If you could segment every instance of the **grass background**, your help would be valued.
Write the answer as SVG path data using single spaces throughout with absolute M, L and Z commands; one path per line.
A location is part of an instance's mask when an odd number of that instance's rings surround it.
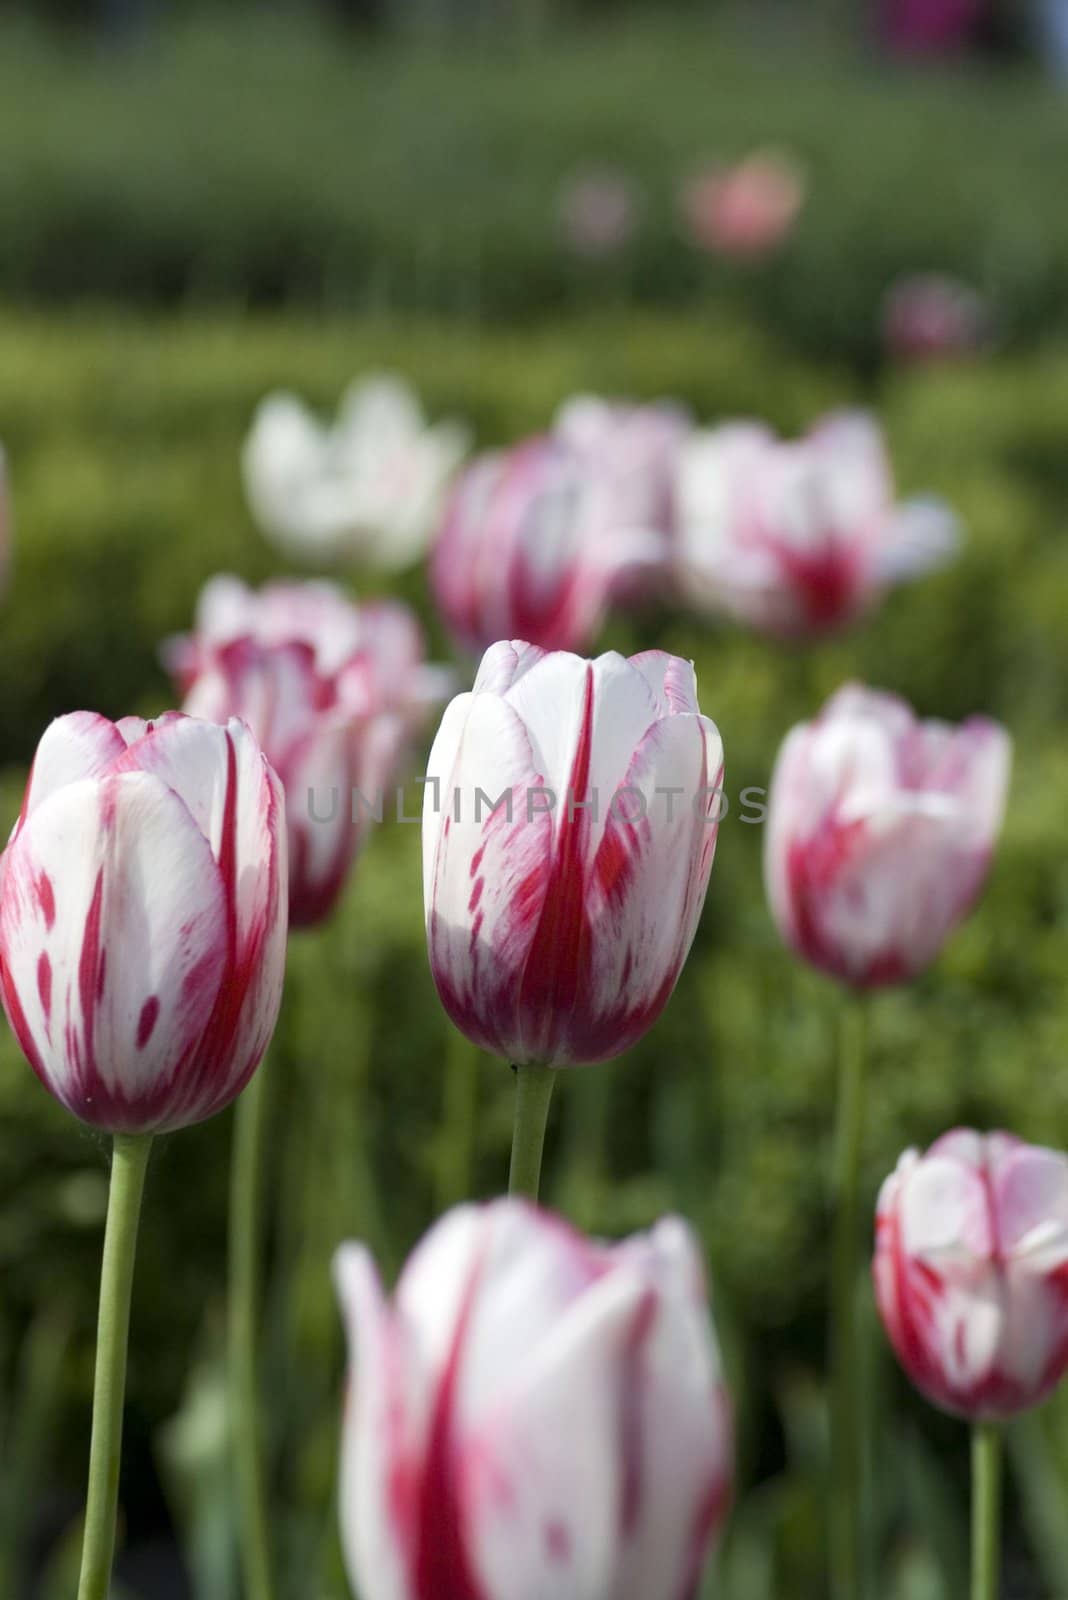
M 935 268 L 963 273 L 991 297 L 1002 338 L 1033 343 L 1068 325 L 1068 214 L 1062 200 L 1063 105 L 1058 90 L 1018 64 L 906 73 L 858 47 L 860 10 L 780 5 L 627 11 L 548 33 L 535 50 L 498 31 L 346 37 L 310 27 L 284 6 L 217 8 L 112 51 L 70 35 L 63 42 L 11 20 L 0 26 L 0 296 L 65 304 L 87 298 L 148 304 L 300 304 L 371 311 L 435 312 L 474 321 L 541 317 L 615 301 L 696 306 L 712 297 L 744 307 L 798 346 L 870 366 L 878 358 L 877 315 L 883 292 L 898 273 Z M 771 265 L 741 270 L 711 263 L 685 243 L 678 217 L 677 186 L 697 168 L 767 142 L 792 147 L 810 169 L 811 195 L 794 240 Z M 608 272 L 571 261 L 560 242 L 556 211 L 561 180 L 588 164 L 619 167 L 640 186 L 644 220 L 634 244 Z

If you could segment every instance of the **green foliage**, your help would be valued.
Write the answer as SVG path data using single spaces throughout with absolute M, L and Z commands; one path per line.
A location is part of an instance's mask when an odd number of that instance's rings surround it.
M 0 294 L 29 301 L 98 298 L 133 303 L 286 303 L 444 313 L 466 319 L 531 316 L 618 299 L 694 306 L 725 295 L 810 350 L 873 359 L 881 295 L 899 272 L 935 269 L 959 272 L 992 295 L 1003 334 L 1034 339 L 1068 316 L 1068 222 L 1058 161 L 1063 112 L 1059 92 L 1034 74 L 992 68 L 909 74 L 861 54 L 859 40 L 830 49 L 812 7 L 744 6 L 744 28 L 716 13 L 616 16 L 552 32 L 534 47 L 495 32 L 351 39 L 312 26 L 312 14 L 265 7 L 167 28 L 123 52 L 5 25 L 0 36 L 0 210 L 5 219 Z M 677 188 L 697 168 L 767 142 L 793 147 L 810 169 L 811 193 L 797 234 L 777 261 L 751 270 L 709 263 L 682 236 Z M 642 229 L 620 261 L 606 266 L 572 261 L 560 242 L 557 206 L 561 180 L 583 165 L 618 166 L 642 191 Z
M 781 735 L 848 675 L 908 694 L 926 714 L 993 713 L 1017 738 L 1017 767 L 1005 835 L 985 902 L 926 979 L 873 1005 L 870 1120 L 864 1155 L 865 1209 L 901 1149 L 964 1119 L 1068 1146 L 1065 794 L 1068 777 L 1068 563 L 1062 523 L 1068 479 L 1061 432 L 1068 409 L 1068 355 L 893 380 L 878 393 L 903 492 L 933 489 L 960 507 L 968 536 L 958 565 L 892 597 L 866 628 L 804 656 L 667 613 L 616 622 L 604 641 L 626 649 L 658 644 L 696 658 L 703 704 L 723 731 L 733 812 L 723 823 L 709 900 L 693 955 L 662 1023 L 622 1062 L 566 1076 L 552 1108 L 545 1196 L 587 1226 L 614 1233 L 676 1208 L 695 1218 L 707 1243 L 724 1341 L 739 1400 L 740 1504 L 722 1575 L 729 1600 L 821 1593 L 825 1456 L 822 1381 L 830 1139 L 838 994 L 783 954 L 762 903 L 759 829 L 740 820 L 736 799 L 746 785 L 764 785 Z M 562 396 L 579 387 L 686 398 L 704 419 L 755 411 L 790 429 L 857 392 L 834 368 L 804 364 L 738 320 L 600 315 L 523 333 L 368 320 L 44 319 L 7 313 L 0 321 L 0 434 L 9 449 L 17 514 L 17 564 L 0 631 L 0 742 L 9 765 L 0 810 L 13 819 L 33 741 L 50 715 L 78 706 L 159 711 L 170 696 L 155 657 L 158 638 L 188 625 L 198 585 L 220 567 L 259 580 L 278 568 L 243 507 L 237 456 L 249 414 L 265 387 L 285 382 L 326 408 L 357 369 L 391 364 L 416 378 L 433 410 L 470 416 L 484 445 L 541 425 Z M 373 835 L 334 924 L 293 940 L 284 1020 L 271 1056 L 274 1138 L 273 1274 L 264 1320 L 282 1550 L 291 1594 L 341 1597 L 332 1489 L 342 1348 L 328 1266 L 340 1238 L 368 1236 L 390 1274 L 446 1198 L 499 1191 L 506 1177 L 512 1083 L 507 1069 L 457 1048 L 435 998 L 423 944 L 418 829 L 391 821 Z M 233 1596 L 222 1489 L 219 1375 L 229 1123 L 225 1117 L 162 1143 L 149 1174 L 130 1373 L 131 1423 L 156 1449 L 207 1600 Z M 105 1191 L 105 1150 L 41 1092 L 5 1029 L 0 1042 L 0 1258 L 4 1373 L 54 1371 L 57 1423 L 41 1469 L 75 1515 L 84 1471 L 94 1308 Z M 910 1396 L 872 1328 L 879 1489 L 870 1512 L 890 1595 L 957 1596 L 966 1457 L 961 1433 Z M 1012 1560 L 1059 1560 L 1068 1481 L 1064 1408 L 1045 1425 L 1048 1498 L 1010 1528 Z M 70 1350 L 63 1362 L 17 1354 L 32 1324 Z M 421 575 L 401 586 L 434 628 Z M 33 1411 L 11 1421 L 42 1449 Z

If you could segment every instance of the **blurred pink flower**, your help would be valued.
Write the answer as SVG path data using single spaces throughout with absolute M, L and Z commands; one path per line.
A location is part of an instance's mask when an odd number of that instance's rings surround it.
M 255 592 L 236 577 L 223 574 L 210 579 L 199 597 L 194 633 L 167 641 L 163 654 L 190 713 L 217 723 L 238 716 L 252 729 L 288 792 L 289 912 L 291 926 L 314 925 L 329 916 L 345 884 L 370 822 L 375 796 L 393 781 L 408 743 L 427 711 L 449 691 L 449 674 L 425 663 L 422 634 L 414 615 L 401 601 L 384 600 L 358 606 L 340 589 L 326 582 L 274 582 Z M 367 808 L 350 803 L 354 789 L 367 799 Z
M 681 207 L 692 240 L 701 250 L 742 260 L 762 258 L 782 243 L 793 227 L 804 201 L 806 185 L 804 171 L 792 156 L 771 150 L 757 151 L 731 167 L 715 166 L 689 180 L 682 188 Z
M 839 690 L 812 721 L 794 726 L 782 745 L 771 780 L 765 836 L 765 878 L 771 911 L 784 940 L 803 960 L 859 989 L 909 981 L 934 962 L 947 938 L 973 907 L 985 882 L 1004 813 L 1011 763 L 1011 743 L 1004 727 L 978 715 L 957 726 L 935 720 L 919 721 L 904 700 L 851 683 Z
M 576 255 L 592 258 L 609 257 L 621 251 L 634 236 L 640 219 L 641 203 L 637 184 L 623 172 L 609 168 L 599 169 L 589 168 L 572 174 L 561 185 L 558 200 L 560 229 L 565 243 Z
M 890 355 L 905 362 L 924 362 L 976 354 L 986 342 L 989 330 L 987 308 L 978 293 L 967 284 L 948 275 L 932 273 L 904 276 L 891 286 L 884 299 L 882 317 L 883 341 Z
M 780 440 L 762 424 L 737 422 L 694 433 L 680 453 L 675 560 L 681 591 L 698 609 L 725 613 L 774 636 L 797 639 L 813 638 L 850 624 L 874 607 L 888 588 L 933 569 L 953 556 L 958 540 L 957 522 L 947 507 L 927 498 L 898 502 L 883 434 L 875 419 L 864 412 L 838 412 L 823 417 L 799 440 Z
M 335 1257 L 335 1277 L 348 1337 L 351 1369 L 341 1437 L 341 1532 L 350 1578 L 365 1600 L 675 1600 L 696 1594 L 706 1556 L 727 1512 L 732 1478 L 732 1428 L 698 1241 L 681 1219 L 665 1217 L 648 1232 L 608 1246 L 585 1239 L 557 1217 L 513 1198 L 455 1208 L 436 1223 L 409 1258 L 388 1298 L 366 1247 L 347 1243 Z
M 882 13 L 883 34 L 892 49 L 906 54 L 936 54 L 956 50 L 965 45 L 974 33 L 983 11 L 983 0 L 883 0 Z

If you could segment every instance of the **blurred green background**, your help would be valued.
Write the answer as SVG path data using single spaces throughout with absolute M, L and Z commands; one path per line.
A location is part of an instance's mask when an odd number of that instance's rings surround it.
M 436 11 L 349 33 L 294 5 L 155 19 L 118 41 L 75 23 L 44 29 L 18 13 L 0 26 L 0 419 L 17 515 L 16 566 L 0 624 L 2 815 L 13 821 L 34 741 L 51 715 L 86 704 L 113 715 L 168 703 L 157 642 L 188 625 L 199 585 L 220 568 L 259 581 L 280 569 L 244 508 L 238 465 L 243 432 L 263 391 L 285 384 L 327 412 L 355 372 L 389 366 L 415 381 L 432 413 L 468 416 L 484 446 L 539 428 L 574 390 L 685 399 L 703 421 L 750 413 L 795 431 L 831 404 L 871 403 L 884 419 L 902 492 L 933 489 L 957 506 L 968 533 L 958 565 L 897 595 L 859 632 L 803 655 L 668 613 L 613 623 L 604 646 L 665 647 L 696 659 L 702 703 L 724 735 L 728 793 L 765 783 L 782 733 L 850 675 L 905 694 L 927 715 L 994 714 L 1012 729 L 1018 755 L 1006 831 L 985 901 L 925 980 L 872 1005 L 871 1113 L 863 1171 L 868 1200 L 902 1148 L 965 1120 L 1068 1146 L 1068 865 L 1064 850 L 1068 757 L 1068 216 L 1063 203 L 1066 104 L 1009 26 L 994 54 L 921 69 L 888 63 L 839 7 L 556 15 L 479 13 L 445 31 Z M 618 1064 L 566 1075 L 554 1105 L 544 1197 L 585 1226 L 615 1234 L 677 1208 L 703 1231 L 739 1414 L 738 1506 L 710 1593 L 743 1600 L 822 1595 L 826 1460 L 823 1376 L 830 1140 L 840 994 L 783 954 L 763 904 L 759 829 L 727 816 L 697 944 L 664 1020 Z M 264 1317 L 284 1595 L 342 1600 L 333 1482 L 342 1351 L 327 1265 L 341 1237 L 369 1237 L 389 1273 L 443 1205 L 503 1187 L 510 1133 L 511 1074 L 456 1040 L 439 1009 L 424 956 L 418 829 L 389 822 L 373 835 L 334 924 L 293 940 L 284 1015 L 267 1069 L 274 1083 L 270 1291 Z M 0 1595 L 67 1600 L 83 1487 L 107 1151 L 41 1092 L 5 1027 L 0 1036 Z M 163 1141 L 153 1157 L 135 1297 L 124 1481 L 123 1597 L 237 1600 L 221 1377 L 229 1117 Z M 965 1434 L 911 1395 L 871 1327 L 871 1538 L 880 1597 L 955 1600 L 965 1591 Z M 768 263 L 746 270 L 701 258 L 680 235 L 675 189 L 701 162 L 769 141 L 794 147 L 809 164 L 811 193 L 796 236 Z M 1068 1595 L 1068 1402 L 1014 1429 L 1005 1593 L 1026 1600 Z M 899 270 L 957 270 L 993 299 L 1000 347 L 972 363 L 902 371 L 882 359 L 878 306 Z M 608 163 L 633 173 L 645 196 L 639 234 L 619 259 L 599 265 L 568 256 L 557 229 L 557 186 L 575 168 Z M 445 652 L 418 572 L 398 584 Z

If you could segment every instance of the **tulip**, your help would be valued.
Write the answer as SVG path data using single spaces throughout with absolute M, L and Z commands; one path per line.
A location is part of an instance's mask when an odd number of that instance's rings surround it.
M 245 486 L 252 513 L 266 535 L 290 555 L 318 562 L 352 559 L 392 572 L 410 565 L 422 555 L 446 486 L 470 446 L 467 428 L 451 420 L 428 427 L 415 392 L 397 377 L 376 376 L 354 383 L 344 395 L 336 424 L 325 428 L 294 395 L 282 392 L 267 396 L 258 408 L 242 454 Z
M 687 1225 L 674 1218 L 616 1245 L 593 1244 L 556 1218 L 513 1199 L 459 1207 L 440 1220 L 412 1254 L 391 1300 L 385 1299 L 371 1259 L 360 1245 L 343 1246 L 336 1260 L 336 1279 L 348 1332 L 353 1373 L 342 1427 L 341 1533 L 350 1577 L 364 1600 L 657 1600 L 695 1594 L 705 1556 L 727 1508 L 731 1471 L 730 1419 L 697 1244 Z
M 589 661 L 514 641 L 488 650 L 471 691 L 449 705 L 430 755 L 423 818 L 424 894 L 431 967 L 443 1003 L 452 1020 L 474 1043 L 514 1063 L 558 1066 L 605 1060 L 631 1046 L 657 1019 L 673 989 L 697 928 L 716 844 L 724 756 L 717 728 L 699 712 L 693 666 L 660 651 L 625 659 L 614 652 Z
M 288 795 L 289 921 L 294 928 L 322 923 L 335 907 L 373 816 L 381 814 L 384 786 L 393 779 L 400 754 L 430 704 L 444 696 L 446 674 L 424 664 L 422 635 L 409 608 L 391 600 L 358 607 L 331 583 L 274 582 L 255 592 L 234 576 L 213 577 L 199 596 L 194 634 L 168 643 L 164 656 L 186 696 L 186 710 L 219 722 L 238 714 L 248 722 L 276 768 Z M 258 1413 L 259 1258 L 267 1115 L 261 1085 L 244 1098 L 236 1121 L 231 1180 L 231 1409 L 234 1419 L 242 1553 L 247 1590 L 265 1600 L 274 1592 Z
M 958 538 L 955 520 L 946 508 L 930 499 L 895 503 L 890 468 L 880 430 L 874 420 L 858 412 L 828 415 L 799 441 L 781 441 L 759 424 L 733 423 L 695 435 L 683 452 L 679 468 L 677 574 L 683 593 L 700 609 L 725 613 L 774 636 L 803 639 L 833 631 L 871 611 L 888 588 L 940 565 L 952 555 Z
M 282 787 L 244 723 L 219 726 L 171 712 L 151 723 L 130 716 L 118 723 L 83 711 L 53 721 L 39 743 L 18 820 L 0 864 L 0 991 L 11 1027 L 37 1076 L 59 1101 L 82 1120 L 115 1135 L 101 1282 L 88 1494 L 78 1600 L 107 1600 L 114 1550 L 127 1346 L 136 1237 L 152 1135 L 193 1125 L 229 1104 L 252 1077 L 273 1031 L 280 1003 L 287 929 L 286 839 Z
M 1043 1401 L 1068 1369 L 1068 1300 L 1063 1289 L 1068 1268 L 1068 1157 L 999 1132 L 986 1135 L 959 1128 L 938 1139 L 925 1154 L 907 1150 L 881 1188 L 877 1209 L 874 1281 L 879 1313 L 901 1365 L 921 1392 L 939 1408 L 972 1420 L 1005 1420 Z
M 586 649 L 593 643 L 611 604 L 640 578 L 656 577 L 665 560 L 665 529 L 657 525 L 669 493 L 670 463 L 679 424 L 674 413 L 648 408 L 614 410 L 585 398 L 563 412 L 554 433 L 526 440 L 511 450 L 481 455 L 461 475 L 451 493 L 431 559 L 431 584 L 440 612 L 461 646 L 476 653 L 502 638 L 522 637 L 546 649 Z
M 899 279 L 886 294 L 883 309 L 883 337 L 889 354 L 900 361 L 919 363 L 971 356 L 978 352 L 986 342 L 989 330 L 987 309 L 979 295 L 968 285 L 942 274 L 920 274 Z
M 883 1185 L 878 1199 L 873 1277 L 878 1311 L 898 1359 L 919 1390 L 936 1406 L 969 1420 L 973 1427 L 973 1597 L 992 1600 L 999 1591 L 1000 1424 L 1046 1399 L 1068 1370 L 1068 1156 L 997 1132 L 987 1135 L 959 1128 L 937 1140 L 925 1154 L 907 1150 Z
M 675 493 L 679 459 L 683 446 L 694 429 L 686 409 L 667 400 L 643 405 L 607 400 L 593 394 L 578 394 L 559 406 L 553 421 L 553 435 L 581 454 L 593 471 L 614 482 L 616 499 L 621 509 L 619 522 L 656 539 L 661 546 L 660 559 L 666 564 L 675 527 Z M 645 563 L 637 569 L 638 580 L 648 587 L 651 575 Z
M 130 717 L 118 723 L 81 711 L 53 721 L 40 741 L 18 821 L 3 857 L 0 893 L 0 988 L 9 1021 L 25 1055 L 45 1087 L 78 1118 L 115 1134 L 171 1131 L 200 1121 L 228 1105 L 251 1078 L 272 1033 L 280 1002 L 286 939 L 286 847 L 282 787 L 246 727 L 235 720 L 223 728 L 172 713 L 149 723 Z
M 641 196 L 632 179 L 625 173 L 610 169 L 587 169 L 575 173 L 564 182 L 559 193 L 559 222 L 564 243 L 576 256 L 599 261 L 617 255 L 629 244 L 638 227 L 641 211 Z
M 163 652 L 191 714 L 219 722 L 238 715 L 247 722 L 281 778 L 288 797 L 290 925 L 305 926 L 323 921 L 333 909 L 405 745 L 429 706 L 444 697 L 449 676 L 423 662 L 423 640 L 414 616 L 403 603 L 384 601 L 358 607 L 331 583 L 275 582 L 256 593 L 235 577 L 219 575 L 206 584 L 199 600 L 194 634 L 170 641 Z
M 937 721 L 920 722 L 901 699 L 851 684 L 834 695 L 814 721 L 794 727 L 783 744 L 772 777 L 765 842 L 765 871 L 770 906 L 783 938 L 803 959 L 853 987 L 864 988 L 909 981 L 933 962 L 951 931 L 969 912 L 984 883 L 1004 811 L 1012 750 L 1005 730 L 987 718 L 973 716 L 956 728 Z
M 792 229 L 804 203 L 806 184 L 804 172 L 794 158 L 772 150 L 758 151 L 731 167 L 714 167 L 688 181 L 682 189 L 681 201 L 684 219 L 693 242 L 706 252 L 745 261 L 762 258 L 782 244 Z
M 772 913 L 786 942 L 804 959 L 857 991 L 909 980 L 932 962 L 949 934 L 972 906 L 984 882 L 1004 809 L 1010 764 L 1010 743 L 1002 727 L 978 716 L 955 728 L 940 722 L 920 722 L 898 698 L 852 685 L 840 689 L 812 723 L 797 726 L 785 740 L 772 775 L 765 836 L 765 874 Z M 859 1398 L 854 1317 L 860 1156 L 864 1122 L 864 1008 L 847 1004 L 843 1009 L 834 1190 L 836 1203 L 833 1256 L 834 1397 L 831 1426 L 834 1467 L 832 1566 L 834 1596 L 853 1596 L 859 1580 L 858 1433 Z

